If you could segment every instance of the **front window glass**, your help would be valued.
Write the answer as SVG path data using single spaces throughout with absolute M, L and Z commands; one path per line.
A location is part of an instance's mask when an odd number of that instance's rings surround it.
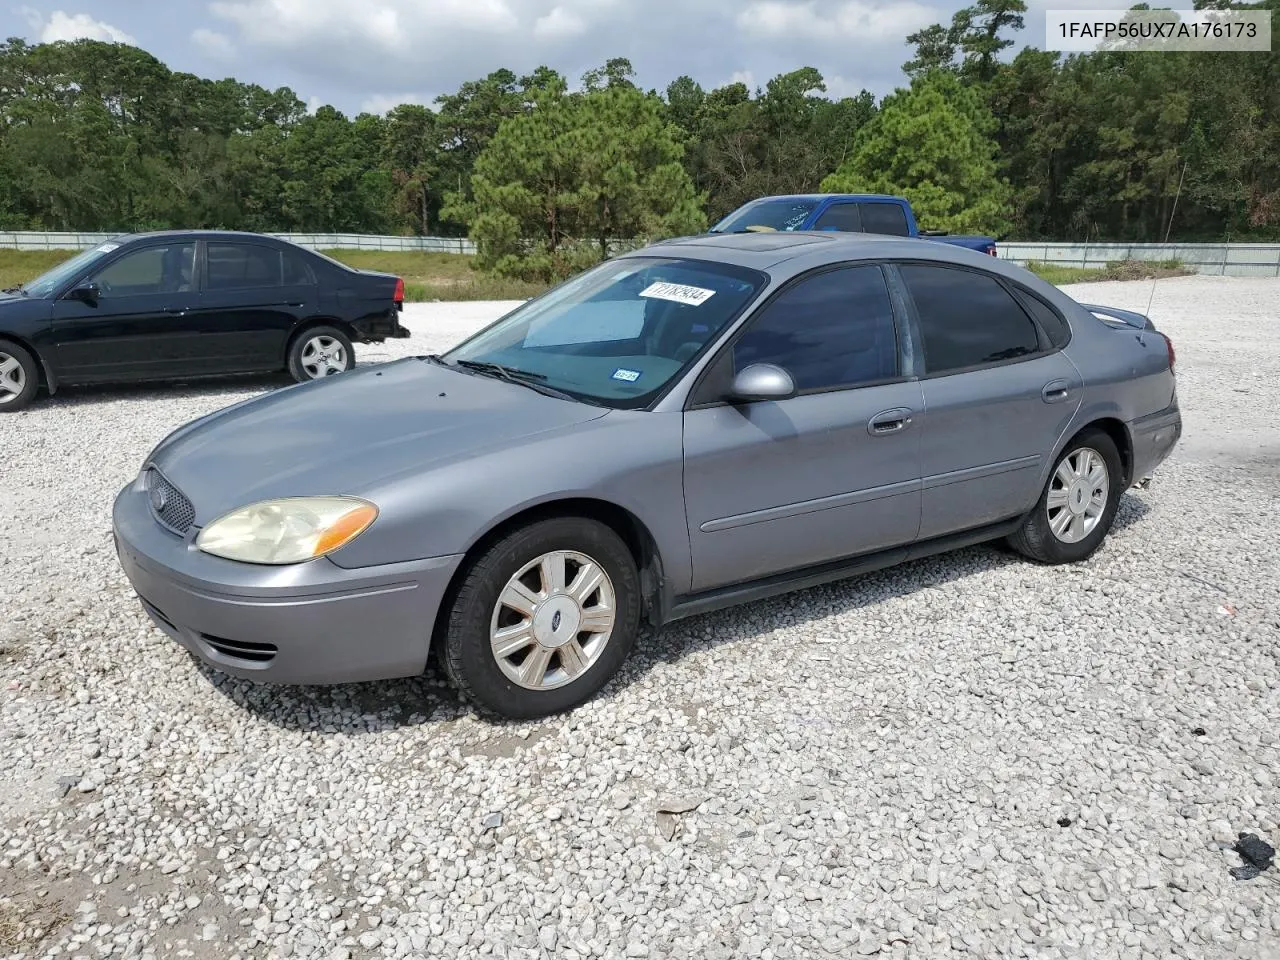
M 122 256 L 94 275 L 92 279 L 99 286 L 99 295 L 106 298 L 194 291 L 195 242 L 187 242 L 141 248 Z
M 798 230 L 817 206 L 817 200 L 765 200 L 751 203 L 732 213 L 713 228 L 712 233 L 733 233 L 759 231 L 769 232 Z
M 633 408 L 647 405 L 708 343 L 715 339 L 767 282 L 766 275 L 746 268 L 704 261 L 637 257 L 605 262 L 521 307 L 445 355 L 446 362 L 469 361 L 501 365 L 511 371 L 532 375 L 545 386 L 612 407 Z
M 29 296 L 38 297 L 48 296 L 64 283 L 78 276 L 95 262 L 118 248 L 119 244 L 105 243 L 80 253 L 57 265 L 35 279 L 25 284 L 21 289 Z

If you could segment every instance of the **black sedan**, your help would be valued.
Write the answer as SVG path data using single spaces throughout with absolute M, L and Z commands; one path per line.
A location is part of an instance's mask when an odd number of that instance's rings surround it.
M 376 342 L 410 336 L 400 322 L 404 296 L 404 280 L 389 274 L 356 270 L 326 256 L 266 235 L 217 231 L 190 231 L 125 235 L 82 252 L 25 285 L 0 293 L 0 413 L 26 407 L 41 384 L 52 394 L 63 385 L 202 377 L 287 370 L 297 381 L 320 379 L 354 367 L 353 341 Z

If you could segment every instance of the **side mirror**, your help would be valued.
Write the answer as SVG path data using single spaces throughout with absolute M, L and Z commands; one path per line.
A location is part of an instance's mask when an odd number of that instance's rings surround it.
M 66 295 L 68 299 L 75 299 L 91 305 L 96 304 L 100 296 L 100 289 L 98 285 L 90 280 L 74 288 Z
M 793 378 L 782 368 L 772 364 L 760 363 L 750 365 L 737 373 L 733 380 L 727 395 L 728 400 L 740 403 L 771 400 L 775 401 L 787 399 L 797 394 Z

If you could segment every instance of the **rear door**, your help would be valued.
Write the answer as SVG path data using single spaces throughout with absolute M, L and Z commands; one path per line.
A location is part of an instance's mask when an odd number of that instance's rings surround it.
M 913 331 L 923 363 L 924 412 L 922 443 L 923 490 L 921 540 L 1008 519 L 1029 510 L 1039 496 L 1042 476 L 1048 460 L 1082 400 L 1083 384 L 1079 371 L 1060 349 L 1063 341 L 1044 331 L 997 276 L 968 268 L 916 263 L 897 267 L 913 310 Z
M 53 306 L 53 332 L 61 379 L 73 383 L 173 377 L 185 374 L 200 349 L 199 334 L 191 314 L 198 298 L 195 288 L 196 241 L 176 240 L 171 242 L 132 246 L 82 281 L 97 284 L 98 298 L 89 303 L 63 295 Z
M 197 313 L 199 327 L 208 338 L 207 363 L 213 372 L 247 372 L 278 369 L 283 365 L 286 342 L 292 329 L 301 319 L 314 315 L 318 309 L 317 283 L 313 271 L 301 256 L 283 245 L 237 240 L 209 240 L 204 242 L 203 288 Z

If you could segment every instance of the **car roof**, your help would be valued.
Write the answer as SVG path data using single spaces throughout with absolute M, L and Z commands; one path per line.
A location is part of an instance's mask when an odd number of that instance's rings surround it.
M 707 234 L 666 240 L 622 255 L 627 257 L 642 256 L 672 256 L 721 262 L 770 271 L 789 261 L 802 259 L 806 264 L 880 258 L 932 258 L 939 244 L 929 241 L 883 235 L 826 231 L 765 231 L 727 234 Z
M 811 201 L 820 201 L 828 199 L 837 198 L 842 200 L 891 201 L 898 203 L 904 202 L 902 197 L 890 195 L 859 193 L 812 193 L 808 194 L 773 195 L 757 198 L 742 206 L 747 206 L 757 203 L 768 201 L 792 201 L 796 202 Z
M 152 239 L 180 239 L 184 238 L 203 239 L 207 238 L 228 239 L 236 239 L 248 241 L 265 241 L 280 243 L 287 242 L 280 238 L 265 234 L 242 231 L 192 229 L 194 230 L 176 230 L 154 231 L 116 235 L 112 240 L 119 243 L 130 243 Z
M 863 233 L 826 231 L 767 232 L 708 234 L 662 241 L 619 256 L 624 257 L 657 257 L 666 256 L 725 263 L 759 270 L 779 281 L 831 264 L 870 260 L 923 261 L 971 267 L 1005 276 L 1022 284 L 1042 289 L 1035 277 L 1019 265 L 962 247 L 927 239 Z

